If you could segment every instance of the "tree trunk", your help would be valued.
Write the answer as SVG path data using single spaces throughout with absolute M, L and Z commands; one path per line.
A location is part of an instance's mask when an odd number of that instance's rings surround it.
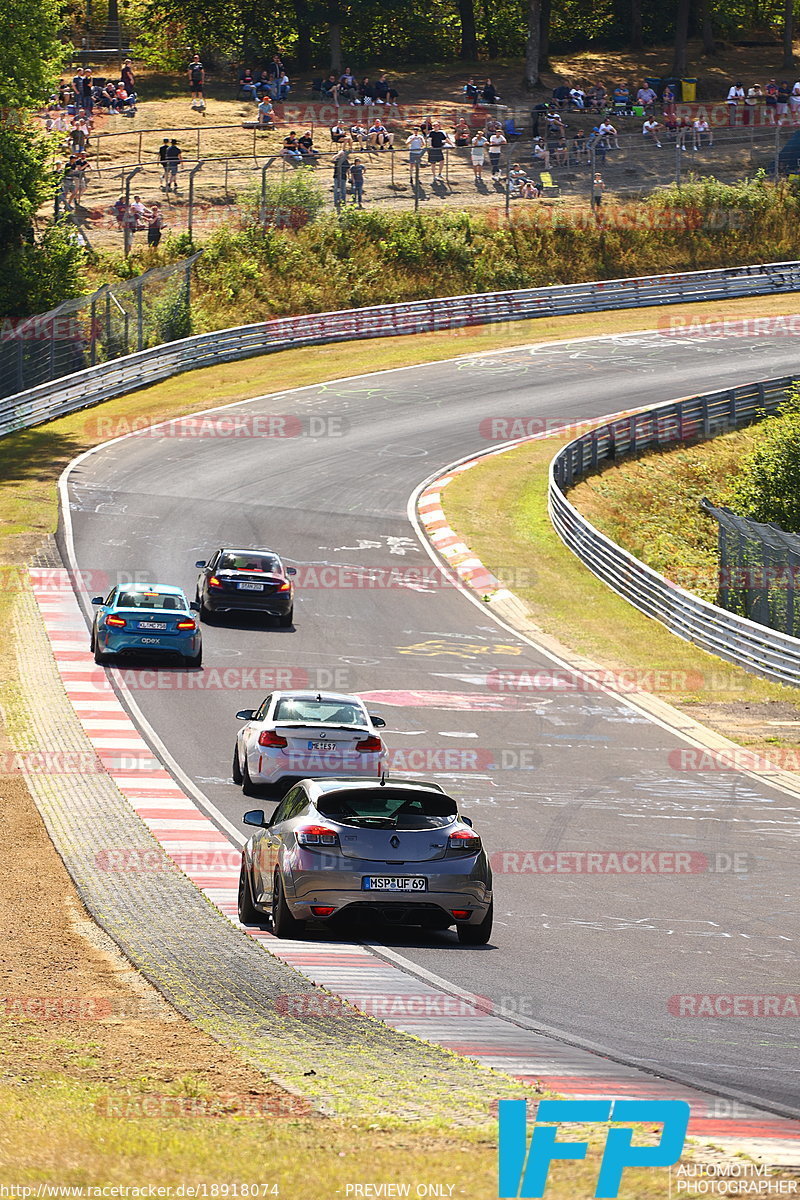
M 552 0 L 542 0 L 541 5 L 540 38 L 539 61 L 539 68 L 544 69 L 549 67 L 549 55 L 550 31 L 552 12 Z
M 481 0 L 481 20 L 483 37 L 488 55 L 489 59 L 493 60 L 498 57 L 498 47 L 491 15 L 491 8 L 492 0 Z
M 676 15 L 674 54 L 671 72 L 672 76 L 680 76 L 685 74 L 687 65 L 687 48 L 690 8 L 691 0 L 678 0 Z
M 311 23 L 308 4 L 305 0 L 293 0 L 293 4 L 297 34 L 296 51 L 294 56 L 297 69 L 301 71 L 308 71 L 312 65 L 311 58 Z
M 712 56 L 716 54 L 716 45 L 711 15 L 709 0 L 700 0 L 699 18 L 703 47 L 703 54 L 706 56 Z
M 782 69 L 788 71 L 794 68 L 793 41 L 793 0 L 785 0 L 784 13 L 783 44 L 783 56 Z
M 330 69 L 338 75 L 342 73 L 343 67 L 341 38 L 342 28 L 341 24 L 338 20 L 329 24 L 330 60 Z
M 527 34 L 524 77 L 523 82 L 527 91 L 532 91 L 539 83 L 539 61 L 541 38 L 541 0 L 527 0 Z
M 635 50 L 641 50 L 643 47 L 643 25 L 641 0 L 631 0 L 631 7 L 630 12 L 631 22 L 630 47 Z
M 461 27 L 461 41 L 459 57 L 463 60 L 472 61 L 476 60 L 478 56 L 474 0 L 458 0 L 458 4 Z

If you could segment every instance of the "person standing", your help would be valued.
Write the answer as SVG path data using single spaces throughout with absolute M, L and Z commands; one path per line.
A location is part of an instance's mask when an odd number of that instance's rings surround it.
M 162 173 L 161 184 L 161 190 L 166 192 L 169 182 L 168 152 L 170 143 L 168 138 L 164 138 L 162 144 L 159 148 L 158 155 L 160 165 Z
M 454 148 L 454 144 L 448 134 L 442 130 L 440 122 L 436 122 L 428 137 L 429 144 L 428 159 L 431 166 L 434 180 L 441 180 L 444 161 L 444 147 Z
M 147 219 L 147 243 L 149 247 L 157 248 L 161 239 L 164 222 L 164 217 L 157 202 L 153 204 Z
M 729 125 L 733 127 L 736 123 L 737 110 L 740 105 L 744 106 L 745 94 L 742 83 L 738 81 L 730 86 L 726 101 L 729 117 Z
M 489 148 L 488 150 L 492 173 L 492 178 L 495 179 L 500 175 L 500 163 L 502 151 L 502 147 L 507 144 L 507 139 L 499 129 L 495 129 L 489 138 Z
M 348 151 L 343 149 L 335 157 L 333 161 L 333 188 L 334 204 L 338 211 L 342 204 L 346 202 L 347 185 L 350 168 Z
M 485 152 L 488 141 L 481 129 L 472 139 L 471 159 L 476 183 L 482 179 L 482 172 L 485 160 Z
M 593 179 L 591 200 L 593 210 L 597 211 L 601 208 L 603 196 L 605 189 L 605 185 L 600 173 L 596 172 Z
M 356 158 L 350 168 L 350 179 L 354 194 L 354 201 L 360 209 L 363 207 L 363 189 L 364 183 L 365 167 L 360 158 Z
M 191 97 L 191 109 L 204 109 L 205 105 L 203 96 L 204 92 L 205 72 L 198 54 L 195 54 L 188 68 L 188 75 Z
M 177 183 L 178 169 L 182 161 L 182 154 L 176 139 L 171 139 L 170 143 L 166 151 L 167 173 L 167 185 L 166 190 L 168 193 L 171 187 L 177 193 Z
M 426 146 L 426 140 L 425 136 L 420 128 L 416 127 L 411 134 L 406 140 L 406 144 L 409 148 L 409 153 L 410 173 L 412 186 L 414 185 L 417 172 L 422 160 L 422 156 Z
M 134 94 L 136 90 L 135 85 L 135 77 L 132 65 L 132 60 L 129 58 L 124 61 L 120 74 L 120 78 L 126 89 L 129 94 Z

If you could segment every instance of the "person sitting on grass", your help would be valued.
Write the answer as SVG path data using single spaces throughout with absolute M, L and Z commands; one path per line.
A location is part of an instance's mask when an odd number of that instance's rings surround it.
M 583 111 L 586 106 L 586 95 L 583 89 L 580 85 L 575 85 L 570 90 L 570 102 L 569 106 L 578 111 Z
M 519 163 L 514 163 L 509 170 L 508 177 L 510 193 L 512 197 L 527 198 L 538 198 L 541 194 L 537 184 Z
M 470 77 L 464 86 L 463 91 L 466 98 L 474 107 L 477 107 L 479 99 L 479 93 L 478 88 L 474 81 L 474 77 Z
M 257 85 L 250 68 L 245 68 L 239 78 L 239 84 L 240 92 L 244 94 L 245 98 L 255 101 L 256 97 Z
M 267 96 L 272 97 L 272 82 L 267 70 L 262 70 L 255 85 L 256 91 L 256 98 Z
M 357 81 L 349 67 L 346 67 L 339 80 L 340 89 L 340 93 L 348 103 L 352 104 L 359 103 L 358 96 L 358 86 Z
M 572 142 L 572 150 L 575 157 L 576 161 L 582 161 L 588 157 L 587 141 L 583 130 L 578 130 L 573 137 Z
M 257 115 L 258 127 L 266 129 L 275 129 L 273 115 L 274 111 L 272 102 L 266 94 L 259 104 L 257 110 Z
M 500 103 L 501 98 L 495 88 L 491 78 L 487 78 L 482 91 L 482 99 L 485 104 L 490 105 L 496 105 Z
M 302 156 L 298 144 L 296 132 L 292 130 L 284 139 L 282 153 L 282 157 L 296 166 L 302 165 Z
M 661 126 L 655 119 L 651 117 L 644 122 L 642 129 L 642 133 L 645 139 L 649 139 L 655 142 L 656 147 L 661 148 L 662 144 L 658 136 Z
M 618 131 L 607 118 L 601 122 L 597 128 L 599 139 L 599 143 L 605 149 L 619 149 Z
M 534 140 L 531 153 L 532 158 L 535 164 L 542 167 L 546 170 L 550 170 L 550 154 L 542 138 L 538 138 Z
M 328 78 L 322 81 L 321 88 L 321 100 L 331 102 L 338 107 L 339 103 L 339 83 L 335 73 L 331 72 Z
M 369 80 L 366 75 L 358 85 L 358 97 L 362 105 L 369 106 L 374 103 L 375 92 L 374 85 Z
M 304 160 L 313 162 L 319 156 L 319 152 L 314 148 L 313 141 L 313 136 L 311 131 L 306 131 L 298 140 L 298 149 L 300 154 Z
M 388 105 L 396 106 L 398 98 L 398 93 L 389 83 L 386 72 L 382 72 L 375 84 L 375 99 L 377 103 Z
M 607 92 L 603 85 L 598 83 L 588 88 L 585 97 L 585 110 L 592 112 L 602 112 L 606 105 L 607 99 Z

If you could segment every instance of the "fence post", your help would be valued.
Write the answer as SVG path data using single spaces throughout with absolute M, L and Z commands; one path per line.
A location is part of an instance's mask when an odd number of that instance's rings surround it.
M 680 188 L 681 184 L 681 149 L 680 142 L 676 140 L 676 155 L 675 174 L 677 187 Z
M 596 151 L 594 141 L 590 148 L 590 166 L 589 181 L 590 203 L 590 209 L 594 212 L 594 180 L 596 172 Z
M 510 216 L 510 203 L 511 187 L 510 178 L 511 156 L 511 146 L 508 144 L 506 154 L 506 175 L 505 198 L 505 214 L 507 221 Z
M 260 222 L 262 226 L 266 227 L 266 173 L 270 164 L 269 158 L 262 168 L 261 196 L 260 207 Z
M 141 351 L 144 347 L 143 314 L 143 284 L 141 278 L 137 279 L 136 289 L 137 325 L 137 351 Z
M 776 185 L 779 179 L 780 167 L 779 159 L 780 153 L 780 122 L 777 122 L 775 129 L 774 167 L 774 178 Z
M 418 160 L 416 160 L 414 168 L 414 211 L 417 212 L 419 208 L 419 194 L 420 188 L 419 179 L 420 165 Z
M 189 260 L 185 268 L 185 303 L 187 311 L 190 317 L 191 301 L 191 272 L 193 260 Z
M 96 294 L 92 298 L 90 309 L 90 329 L 91 333 L 90 350 L 90 365 L 96 365 Z
M 124 178 L 124 187 L 125 209 L 123 221 L 123 244 L 124 256 L 127 257 L 130 251 L 131 245 L 132 230 L 128 211 L 130 200 L 130 184 L 133 177 L 143 169 L 140 165 L 130 171 Z

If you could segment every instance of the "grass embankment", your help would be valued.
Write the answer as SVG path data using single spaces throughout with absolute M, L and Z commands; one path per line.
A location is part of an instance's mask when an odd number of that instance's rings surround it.
M 273 1101 L 279 1093 L 266 1079 L 163 1005 L 147 1016 L 93 1021 L 39 1020 L 0 1015 L 0 1182 L 26 1185 L 42 1181 L 71 1184 L 275 1181 L 290 1200 L 327 1200 L 350 1182 L 438 1182 L 454 1185 L 453 1196 L 489 1200 L 496 1195 L 496 1142 L 484 1134 L 454 1131 L 458 1114 L 433 1114 L 419 1126 L 384 1130 L 319 1119 L 108 1117 L 98 1110 L 107 1095 L 198 1097 L 224 1105 Z M 81 451 L 123 431 L 133 418 L 157 420 L 271 390 L 276 379 L 299 386 L 362 371 L 445 359 L 459 353 L 597 333 L 598 317 L 586 316 L 471 330 L 455 340 L 451 333 L 368 344 L 344 345 L 298 350 L 221 366 L 174 379 L 0 442 L 0 570 L 11 568 L 0 594 L 0 625 L 10 629 L 15 574 L 57 522 L 56 480 L 66 463 Z M 126 1003 L 141 1001 L 141 986 L 80 934 L 80 903 L 19 775 L 1 776 L 0 907 L 7 936 L 0 976 L 0 988 L 6 996 L 106 997 Z M 0 641 L 0 753 L 9 750 L 8 726 L 18 711 L 15 651 L 10 639 Z M 557 1165 L 549 1192 L 557 1200 L 593 1194 L 598 1160 L 594 1152 L 587 1163 Z M 627 1200 L 655 1200 L 666 1192 L 665 1171 L 628 1172 L 620 1195 Z M 738 301 L 716 306 L 685 306 L 674 311 L 732 316 L 758 315 L 768 303 Z M 648 313 L 626 311 L 603 317 L 603 331 L 610 334 L 643 327 L 651 317 Z M 792 298 L 770 299 L 770 307 L 792 311 Z
M 553 438 L 530 443 L 479 464 L 457 477 L 444 491 L 444 508 L 450 524 L 490 569 L 533 570 L 536 578 L 530 587 L 514 589 L 531 609 L 532 619 L 547 633 L 608 669 L 640 671 L 645 691 L 652 671 L 665 671 L 666 700 L 729 737 L 751 747 L 796 746 L 799 740 L 791 727 L 800 724 L 800 699 L 795 690 L 770 683 L 705 653 L 638 612 L 591 574 L 557 537 L 548 518 L 546 499 L 549 463 L 561 442 Z M 681 532 L 683 513 L 693 517 L 692 537 L 681 566 L 708 576 L 712 539 L 694 516 L 694 500 L 722 481 L 740 455 L 748 436 L 745 432 L 729 435 L 717 465 L 710 462 L 708 452 L 714 443 L 665 456 L 656 467 L 649 458 L 617 466 L 570 493 L 570 499 L 608 534 L 621 539 L 635 553 L 646 550 L 650 564 L 661 570 Z M 635 545 L 625 542 L 624 534 L 636 525 Z
M 443 296 L 748 264 L 757 246 L 761 261 L 783 261 L 797 256 L 800 221 L 800 194 L 785 185 L 776 189 L 761 178 L 731 187 L 710 179 L 662 191 L 640 204 L 608 209 L 598 223 L 585 211 L 540 207 L 521 210 L 511 224 L 476 213 L 396 214 L 380 210 L 346 210 L 340 217 L 322 216 L 299 230 L 221 227 L 206 240 L 193 287 L 193 316 L 195 332 L 281 315 L 313 312 Z M 119 256 L 100 255 L 91 280 L 98 285 L 117 271 L 127 275 L 184 255 L 192 246 L 182 234 L 156 254 L 140 249 L 123 265 Z M 315 184 L 297 174 L 282 204 L 292 209 Z

